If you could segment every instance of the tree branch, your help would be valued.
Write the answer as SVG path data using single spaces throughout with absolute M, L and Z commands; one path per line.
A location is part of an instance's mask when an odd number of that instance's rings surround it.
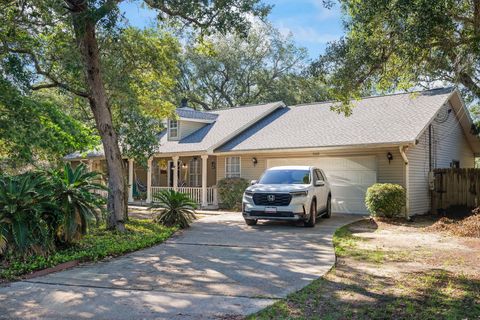
M 19 54 L 24 54 L 30 57 L 33 62 L 34 67 L 37 74 L 42 75 L 50 81 L 49 83 L 34 85 L 30 87 L 33 90 L 37 90 L 56 87 L 61 88 L 81 97 L 88 98 L 91 96 L 88 93 L 74 88 L 66 84 L 61 82 L 54 77 L 48 72 L 42 69 L 39 61 L 35 54 L 31 50 L 23 48 L 19 48 L 15 49 L 11 48 L 6 48 L 11 52 Z

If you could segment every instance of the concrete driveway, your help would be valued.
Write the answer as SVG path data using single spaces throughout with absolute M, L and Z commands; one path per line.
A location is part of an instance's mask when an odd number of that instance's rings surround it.
M 361 217 L 335 214 L 331 219 L 319 219 L 315 228 L 305 228 L 286 223 L 261 223 L 254 227 L 246 226 L 239 212 L 203 218 L 194 223 L 190 229 L 176 235 L 163 244 L 108 261 L 86 265 L 26 281 L 16 282 L 0 288 L 0 318 L 97 319 L 219 319 L 253 313 L 303 287 L 329 270 L 334 263 L 335 259 L 331 241 L 334 230 Z

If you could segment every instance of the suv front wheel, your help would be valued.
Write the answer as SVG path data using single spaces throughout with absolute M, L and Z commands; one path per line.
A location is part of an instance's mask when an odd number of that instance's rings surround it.
M 326 208 L 325 212 L 322 216 L 322 218 L 330 218 L 331 216 L 331 196 L 329 196 L 327 200 Z
M 307 227 L 314 227 L 316 223 L 317 211 L 316 201 L 314 199 L 311 204 L 310 209 L 309 219 L 305 221 L 304 225 Z
M 256 225 L 258 220 L 256 219 L 245 219 L 245 223 L 250 226 L 252 226 Z

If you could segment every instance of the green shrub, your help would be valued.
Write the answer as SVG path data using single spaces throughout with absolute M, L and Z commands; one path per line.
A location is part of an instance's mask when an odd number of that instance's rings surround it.
M 241 210 L 242 198 L 243 194 L 245 190 L 249 185 L 248 181 L 242 178 L 224 178 L 218 182 L 217 186 L 220 199 L 223 208 L 230 209 Z
M 87 231 L 88 222 L 97 217 L 97 211 L 101 211 L 105 200 L 94 191 L 106 188 L 94 182 L 100 177 L 97 173 L 87 171 L 86 166 L 82 164 L 73 169 L 70 164 L 66 164 L 63 170 L 48 172 L 34 171 L 19 175 L 10 176 L 5 174 L 0 176 L 0 254 L 5 254 L 9 251 L 18 255 L 41 254 L 46 254 L 54 249 L 55 245 L 61 242 L 68 244 L 81 238 Z
M 366 206 L 372 216 L 380 216 L 390 218 L 401 215 L 406 203 L 406 193 L 404 188 L 398 184 L 394 184 L 384 183 L 386 184 L 377 183 L 368 188 L 365 200 Z
M 61 237 L 63 241 L 69 243 L 79 239 L 86 234 L 88 225 L 95 220 L 99 221 L 100 217 L 97 212 L 102 212 L 106 200 L 99 194 L 94 192 L 100 190 L 107 190 L 106 187 L 98 183 L 100 179 L 100 174 L 96 172 L 89 172 L 86 165 L 82 163 L 74 169 L 67 163 L 64 167 L 63 171 L 53 172 L 52 176 L 52 180 L 55 190 L 55 195 L 52 200 L 59 210 L 62 224 L 56 234 Z
M 183 229 L 189 227 L 190 223 L 196 218 L 195 213 L 196 203 L 187 194 L 171 190 L 165 190 L 153 196 L 153 202 L 149 209 L 153 212 L 157 214 L 154 221 L 168 227 L 177 226 Z
M 32 253 L 43 253 L 52 249 L 54 244 L 54 234 L 59 222 L 56 208 L 51 201 L 53 194 L 53 190 L 46 175 L 38 172 L 32 172 L 15 176 L 2 175 L 0 179 L 0 254 L 4 253 L 9 249 L 21 255 Z

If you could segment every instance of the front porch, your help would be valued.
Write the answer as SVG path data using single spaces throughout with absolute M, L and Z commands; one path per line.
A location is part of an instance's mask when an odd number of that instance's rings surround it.
M 134 204 L 138 204 L 155 202 L 156 195 L 165 190 L 173 190 L 187 194 L 203 209 L 218 209 L 218 204 L 216 182 L 216 157 L 205 155 L 180 156 L 164 157 L 154 156 L 148 162 L 148 167 L 146 168 L 136 163 L 131 159 L 127 160 L 128 166 L 129 203 Z

